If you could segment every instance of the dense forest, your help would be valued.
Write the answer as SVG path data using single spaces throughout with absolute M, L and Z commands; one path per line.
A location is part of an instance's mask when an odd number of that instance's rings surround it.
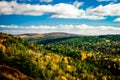
M 56 35 L 58 36 L 49 36 L 47 33 L 47 36 L 42 35 L 42 37 L 37 35 L 38 36 L 32 35 L 35 37 L 31 37 L 31 35 L 27 36 L 27 38 L 25 37 L 15 36 L 4 33 L 0 33 L 0 80 L 120 80 L 120 35 L 110 35 L 90 36 L 69 35 L 66 36 L 62 34 L 62 36 Z

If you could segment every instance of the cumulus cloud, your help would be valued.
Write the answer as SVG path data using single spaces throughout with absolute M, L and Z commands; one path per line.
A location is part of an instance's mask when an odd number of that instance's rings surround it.
M 99 2 L 117 2 L 117 0 L 96 0 Z
M 44 14 L 48 14 L 52 15 L 49 17 L 54 18 L 80 18 L 91 19 L 95 20 L 100 19 L 105 19 L 105 17 L 101 16 L 93 15 L 86 13 L 86 11 L 82 9 L 78 9 L 78 6 L 82 5 L 82 2 L 74 2 L 74 5 L 72 4 L 61 3 L 53 5 L 39 5 L 23 4 L 18 4 L 17 2 L 13 1 L 10 2 L 2 1 L 0 3 L 0 14 L 20 14 L 27 15 L 40 16 Z
M 42 26 L 43 25 L 37 26 L 24 26 L 10 25 L 8 26 L 4 25 L 0 25 L 0 32 L 5 32 L 11 34 L 16 34 L 31 33 L 43 33 L 58 32 L 62 32 L 71 33 L 85 35 L 96 35 L 111 34 L 120 34 L 120 28 L 109 26 L 91 26 L 84 24 L 80 24 L 82 25 L 65 25 L 51 26 L 44 26 L 46 25 Z
M 15 1 L 8 2 L 4 1 L 1 1 L 0 4 L 0 14 L 18 14 L 31 15 L 41 15 L 44 13 L 40 11 L 40 6 L 38 5 L 22 4 L 15 3 L 17 2 Z
M 48 3 L 54 1 L 52 0 L 40 0 L 40 2 L 47 2 Z
M 100 5 L 94 8 L 88 8 L 85 10 L 84 10 L 80 8 L 79 7 L 83 5 L 83 2 L 80 2 L 76 1 L 72 4 L 63 3 L 59 3 L 54 5 L 40 5 L 24 4 L 20 4 L 15 1 L 8 2 L 4 1 L 1 1 L 0 4 L 0 14 L 7 14 L 5 15 L 12 14 L 18 14 L 27 15 L 38 16 L 42 16 L 44 14 L 50 14 L 50 17 L 53 18 L 78 18 L 82 19 L 81 18 L 85 19 L 98 20 L 105 19 L 107 15 L 108 16 L 120 16 L 120 3 L 113 4 L 111 3 L 107 5 Z
M 75 6 L 69 4 L 61 3 L 59 4 L 54 5 L 54 9 L 53 10 L 51 9 L 53 11 L 51 17 L 54 18 L 78 18 L 89 19 L 96 20 L 101 19 L 105 19 L 105 17 L 93 15 L 90 15 L 85 12 L 85 10 L 76 8 Z M 49 10 L 50 10 L 50 9 L 49 8 Z
M 116 22 L 120 22 L 120 18 L 117 18 L 113 21 Z
M 99 6 L 95 8 L 91 8 L 87 9 L 87 11 L 89 14 L 93 14 L 99 16 L 120 16 L 120 10 L 119 6 L 120 8 L 120 3 L 114 4 L 110 3 L 110 4 L 103 6 L 104 5 L 99 5 Z

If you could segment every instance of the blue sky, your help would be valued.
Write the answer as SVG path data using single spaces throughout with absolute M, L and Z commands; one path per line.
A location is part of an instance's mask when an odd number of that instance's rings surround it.
M 120 0 L 0 0 L 0 32 L 5 32 L 10 34 L 14 34 L 33 33 L 40 33 L 59 32 L 63 32 L 79 34 L 90 35 L 112 34 L 120 34 Z

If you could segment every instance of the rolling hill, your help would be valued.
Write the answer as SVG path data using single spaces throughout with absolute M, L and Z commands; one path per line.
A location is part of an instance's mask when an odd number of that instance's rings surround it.
M 55 32 L 51 33 L 47 33 L 43 34 L 31 33 L 25 34 L 17 35 L 18 37 L 26 39 L 31 38 L 36 38 L 34 39 L 41 38 L 50 37 L 54 38 L 61 37 L 68 37 L 79 36 L 77 34 L 73 34 L 60 32 Z
M 11 77 L 15 79 L 19 79 L 20 78 L 24 80 L 24 78 L 28 79 L 41 80 L 77 80 L 75 79 L 82 80 L 119 80 L 120 78 L 119 73 L 120 75 L 120 46 L 119 35 L 103 36 L 74 36 L 72 35 L 71 37 L 65 36 L 69 34 L 62 35 L 62 37 L 58 35 L 54 37 L 49 37 L 49 35 L 54 36 L 54 34 L 46 34 L 47 38 L 45 37 L 34 39 L 33 37 L 37 35 L 39 36 L 39 34 L 27 34 L 27 36 L 33 36 L 26 39 L 23 37 L 21 37 L 9 35 L 5 33 L 0 33 L 0 79 L 3 79 L 3 77 L 7 80 L 11 79 Z M 10 76 L 6 76 L 7 73 Z M 10 72 L 12 71 L 13 73 Z

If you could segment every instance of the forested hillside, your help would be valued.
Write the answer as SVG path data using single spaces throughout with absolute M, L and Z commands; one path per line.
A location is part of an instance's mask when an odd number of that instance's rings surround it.
M 0 79 L 7 80 L 13 79 L 13 80 L 17 79 L 22 80 L 69 80 L 120 80 L 120 35 L 113 35 L 93 36 L 62 36 L 58 37 L 54 36 L 50 37 L 41 37 L 37 38 L 33 37 L 28 38 L 20 37 L 22 38 L 12 36 L 5 33 L 0 33 Z M 13 71 L 12 75 L 10 72 L 6 71 L 1 68 L 1 66 L 9 68 Z M 18 79 L 20 78 L 14 77 L 14 76 L 16 72 L 17 71 L 23 75 L 17 74 L 18 76 L 22 76 L 25 78 Z M 4 76 L 8 73 L 10 73 L 10 77 Z

